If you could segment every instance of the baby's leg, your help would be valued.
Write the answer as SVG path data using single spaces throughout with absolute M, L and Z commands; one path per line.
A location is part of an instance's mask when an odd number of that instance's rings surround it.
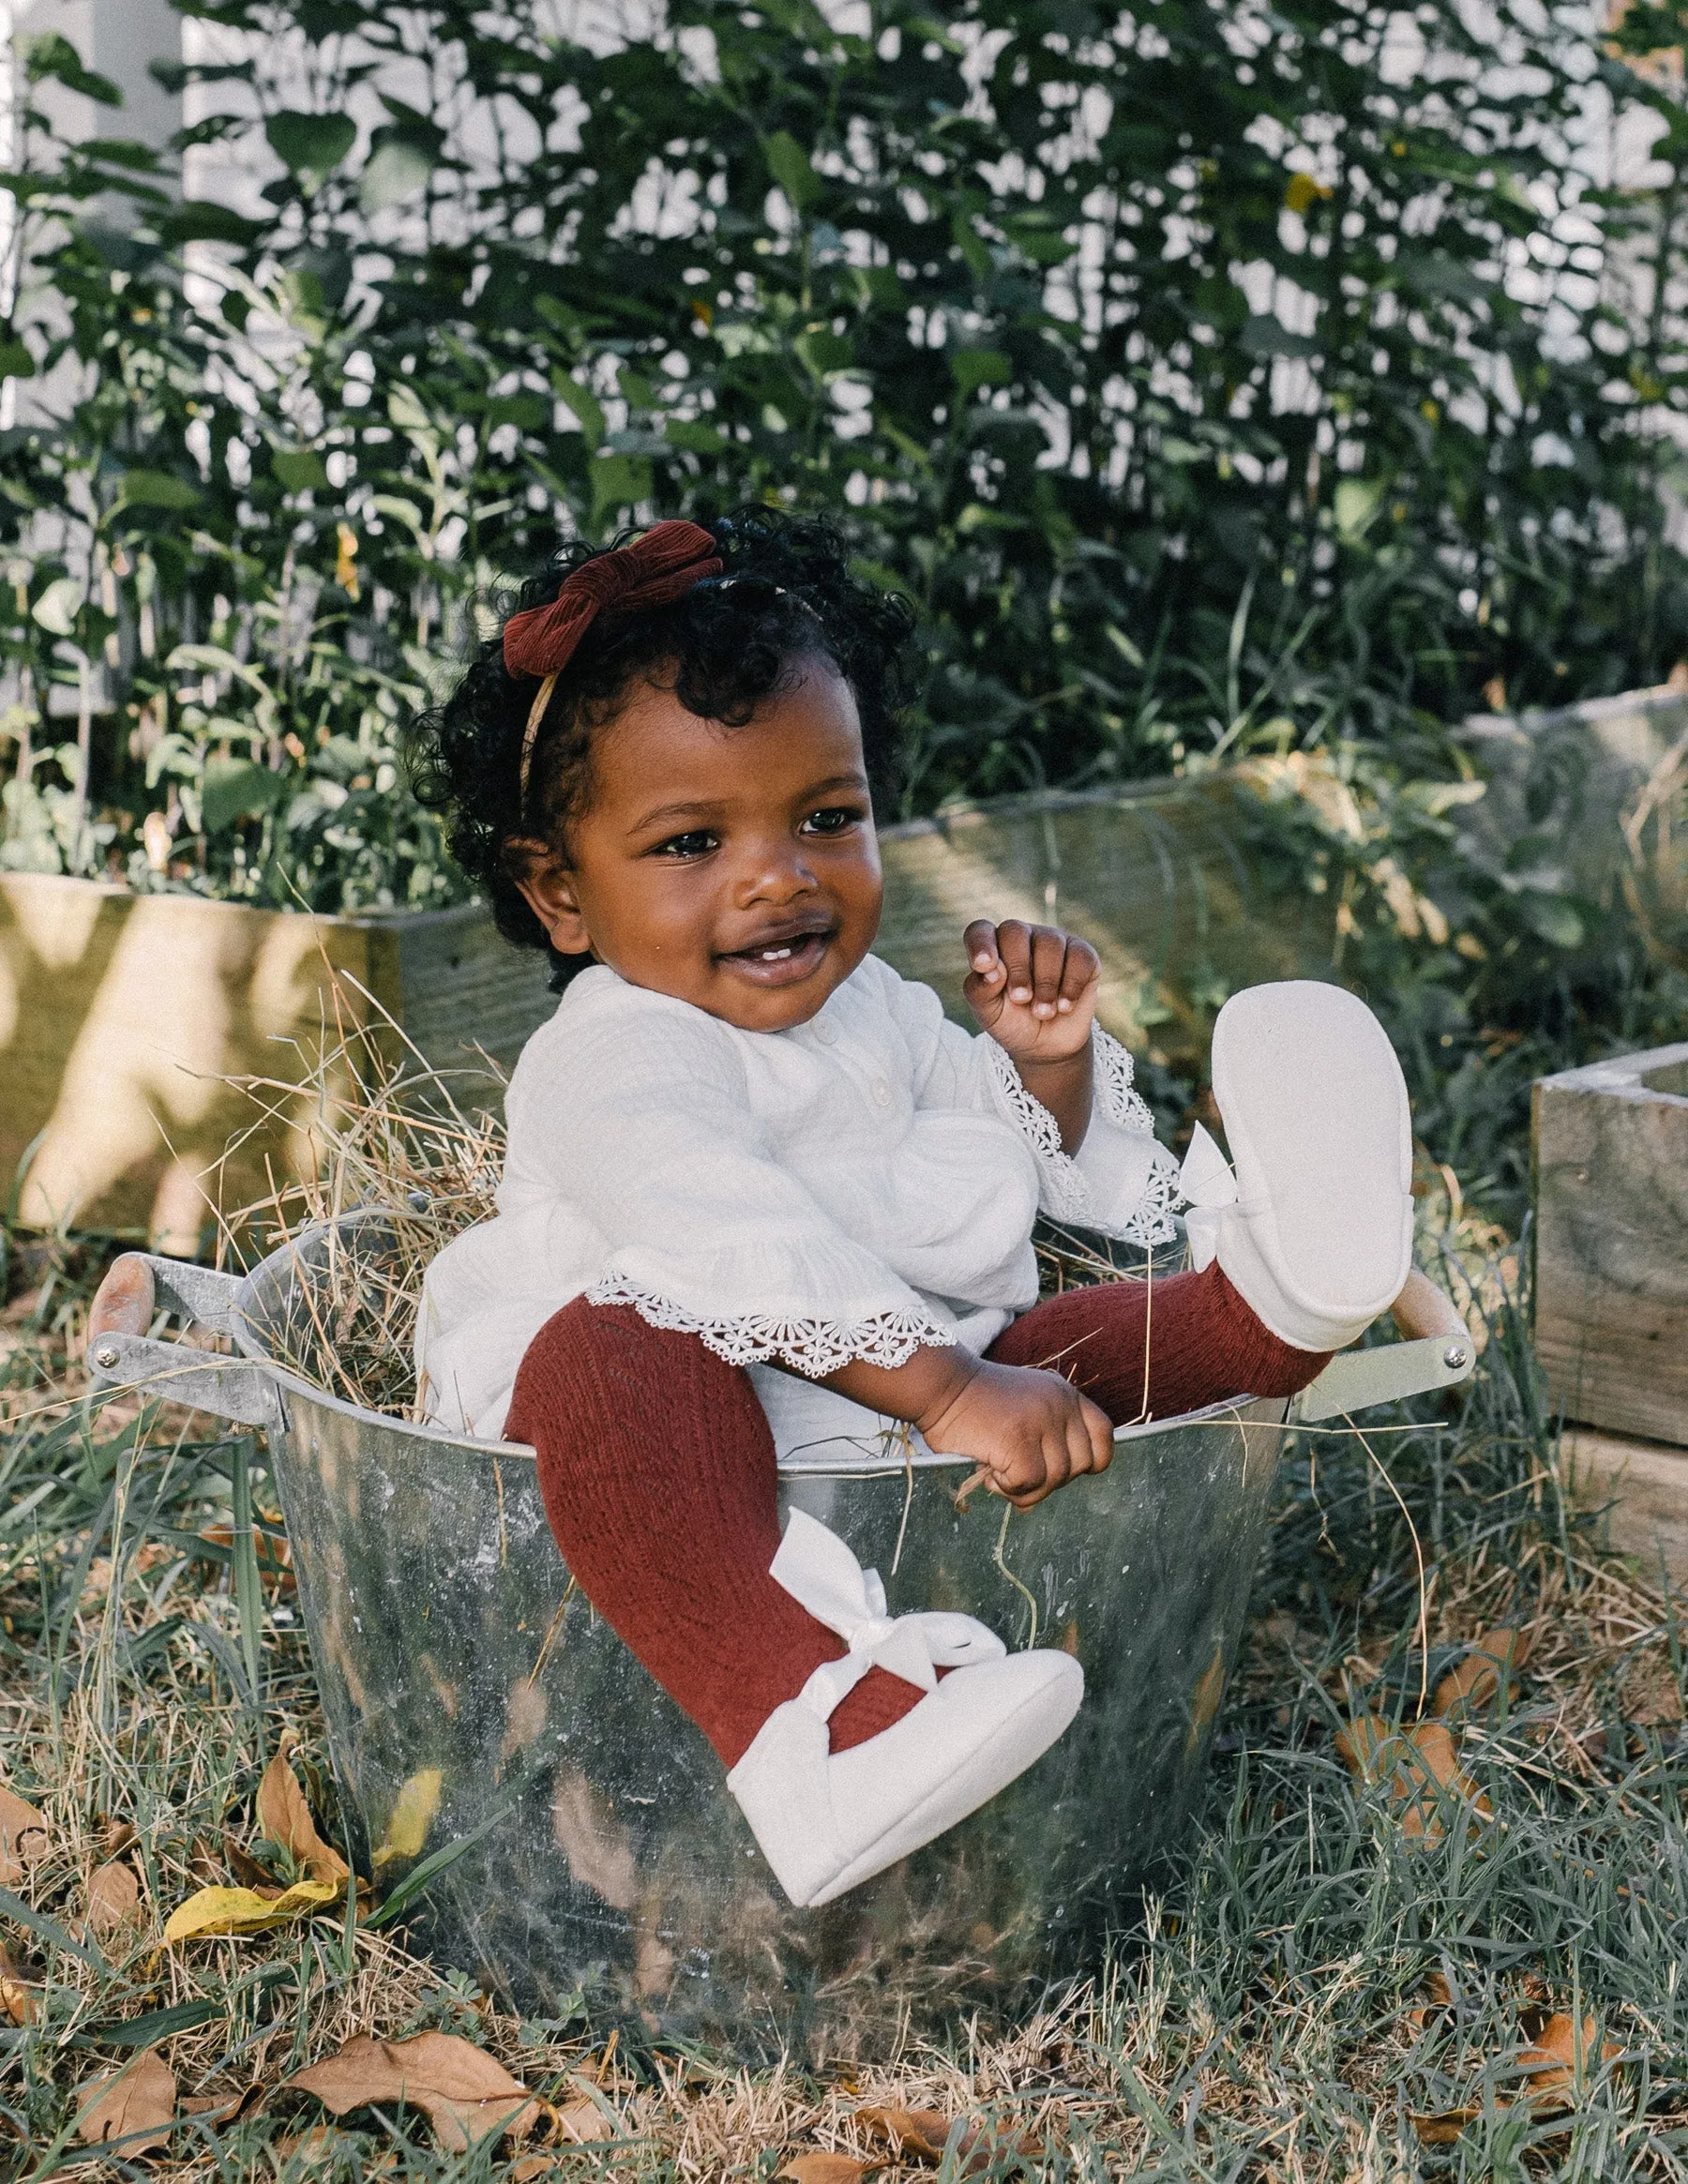
M 1261 1398 L 1287 1396 L 1310 1384 L 1329 1360 L 1329 1354 L 1294 1348 L 1270 1332 L 1246 1305 L 1215 1262 L 1200 1273 L 1123 1280 L 1071 1290 L 1038 1304 L 1005 1330 L 987 1353 L 994 1363 L 1058 1370 L 1100 1407 L 1117 1426 L 1145 1418 L 1167 1419 L 1243 1393 Z
M 769 1574 L 781 1540 L 776 1510 L 776 1460 L 769 1426 L 746 1374 L 713 1355 L 696 1336 L 652 1328 L 628 1305 L 592 1305 L 577 1299 L 545 1325 L 526 1353 L 518 1377 L 505 1432 L 536 1448 L 540 1488 L 560 1549 L 585 1596 L 732 1768 L 776 1708 L 798 1694 L 815 1668 L 846 1653 L 842 1640 L 804 1609 Z M 871 1739 L 910 1711 L 924 1695 L 918 1687 L 875 1665 L 838 1704 L 827 1723 L 835 1754 Z

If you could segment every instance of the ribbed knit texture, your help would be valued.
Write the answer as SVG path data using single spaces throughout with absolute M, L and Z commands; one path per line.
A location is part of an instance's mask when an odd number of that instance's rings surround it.
M 696 1335 L 651 1327 L 630 1305 L 592 1305 L 578 1298 L 549 1320 L 526 1353 L 516 1381 L 507 1432 L 536 1448 L 541 1493 L 563 1556 L 588 1599 L 731 1768 L 778 1705 L 796 1695 L 816 1666 L 844 1655 L 844 1642 L 799 1605 L 768 1574 L 779 1544 L 775 1443 L 746 1375 L 712 1353 Z M 1163 1419 L 1236 1393 L 1285 1396 L 1309 1383 L 1328 1360 L 1284 1345 L 1263 1329 L 1214 1264 L 1203 1273 L 1135 1282 L 1078 1289 L 1035 1306 L 991 1346 L 993 1361 L 1061 1370 L 1120 1424 L 1138 1418 L 1144 1405 L 1144 1337 L 1149 1333 L 1149 1410 Z M 919 1702 L 918 1688 L 873 1667 L 831 1715 L 831 1749 L 841 1751 L 882 1732 Z
M 1294 1348 L 1266 1330 L 1214 1262 L 1204 1271 L 1077 1288 L 1039 1303 L 1002 1333 L 987 1353 L 994 1362 L 1060 1370 L 1119 1425 L 1145 1419 L 1168 1419 L 1243 1393 L 1264 1398 L 1287 1397 L 1310 1384 L 1329 1361 L 1329 1355 Z

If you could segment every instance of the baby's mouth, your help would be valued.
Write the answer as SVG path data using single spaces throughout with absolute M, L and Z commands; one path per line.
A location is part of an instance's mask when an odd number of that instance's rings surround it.
M 821 964 L 836 932 L 830 924 L 821 928 L 809 927 L 773 933 L 748 947 L 721 954 L 716 959 L 740 976 L 762 987 L 777 987 L 795 983 L 810 975 Z

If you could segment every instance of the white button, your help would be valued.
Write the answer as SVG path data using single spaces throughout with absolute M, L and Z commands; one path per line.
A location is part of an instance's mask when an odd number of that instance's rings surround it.
M 891 1098 L 891 1089 L 886 1079 L 882 1077 L 874 1078 L 871 1089 L 874 1100 L 881 1106 L 888 1105 Z
M 822 1016 L 813 1019 L 813 1028 L 817 1038 L 823 1044 L 830 1047 L 836 1044 L 838 1036 L 837 1029 L 833 1021 Z

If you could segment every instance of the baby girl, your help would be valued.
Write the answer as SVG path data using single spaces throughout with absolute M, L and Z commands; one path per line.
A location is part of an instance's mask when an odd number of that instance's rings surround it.
M 1054 927 L 976 918 L 962 935 L 976 1038 L 871 953 L 883 899 L 873 806 L 895 785 L 899 664 L 912 612 L 857 580 L 826 527 L 758 511 L 708 526 L 669 521 L 614 550 L 566 554 L 420 733 L 421 785 L 452 813 L 453 847 L 514 942 L 551 950 L 562 1002 L 523 1050 L 507 1092 L 508 1152 L 495 1219 L 459 1237 L 430 1268 L 416 1341 L 426 1402 L 438 1423 L 530 1443 L 558 1546 L 586 1597 L 713 1744 L 768 1865 L 794 1903 L 824 1903 L 905 1856 L 987 1801 L 1063 1734 L 1084 1694 L 1081 1667 L 1063 1651 L 1007 1652 L 985 1625 L 953 1613 L 886 1616 L 877 1583 L 836 1535 L 802 1514 L 778 1528 L 777 1455 L 906 1422 L 933 1452 L 971 1461 L 1019 1509 L 1109 1462 L 1115 1425 L 1245 1395 L 1289 1396 L 1395 1299 L 1410 1270 L 1409 1138 L 1405 1088 L 1388 1040 L 1359 1001 L 1311 982 L 1254 988 L 1228 1003 L 1215 1031 L 1213 1076 L 1235 1170 L 1201 1133 L 1183 1169 L 1194 1271 L 1038 1299 L 1031 1233 L 1038 1212 L 1148 1247 L 1170 1243 L 1181 1177 L 1133 1086 L 1130 1058 L 1094 1021 L 1097 956 Z

